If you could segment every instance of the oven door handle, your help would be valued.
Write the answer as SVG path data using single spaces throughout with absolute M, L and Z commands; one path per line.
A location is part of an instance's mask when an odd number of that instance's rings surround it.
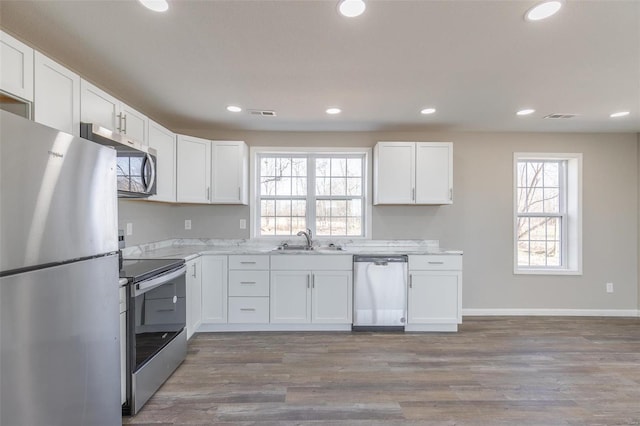
M 140 283 L 136 284 L 135 291 L 135 296 L 145 293 L 170 281 L 182 275 L 186 274 L 186 266 L 184 265 L 180 267 L 180 268 L 170 272 L 171 273 L 164 274 L 156 278 L 144 281 Z

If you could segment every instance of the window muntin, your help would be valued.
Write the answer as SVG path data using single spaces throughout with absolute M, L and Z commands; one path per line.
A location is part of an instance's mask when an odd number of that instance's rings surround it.
M 265 154 L 257 154 L 258 165 L 259 236 L 291 236 L 309 227 L 316 236 L 365 236 L 364 219 L 365 205 L 364 186 L 365 154 L 278 154 Z
M 566 178 L 567 160 L 539 160 L 521 160 L 517 161 L 516 192 L 517 216 L 516 221 L 517 266 L 529 268 L 558 268 L 564 266 L 566 257 L 565 250 L 566 246 L 564 230 L 567 222 L 566 195 Z

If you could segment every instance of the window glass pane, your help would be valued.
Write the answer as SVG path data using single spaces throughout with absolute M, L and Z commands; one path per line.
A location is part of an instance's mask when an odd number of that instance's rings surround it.
M 534 213 L 539 213 L 543 212 L 543 208 L 544 194 L 543 189 L 535 189 L 529 188 L 527 192 L 526 197 L 525 212 Z
M 559 162 L 549 162 L 545 163 L 543 176 L 544 182 L 544 187 L 559 187 Z
M 550 240 L 560 241 L 560 218 L 550 218 L 547 224 L 547 238 Z
M 306 225 L 306 221 L 304 217 L 295 217 L 293 218 L 292 219 L 292 231 L 291 235 L 294 235 L 301 231 L 305 231 L 307 227 Z
M 336 196 L 342 196 L 346 195 L 346 179 L 344 178 L 332 178 L 331 181 L 331 195 Z
M 273 177 L 265 177 L 261 179 L 260 195 L 265 195 L 270 196 L 275 195 L 275 182 Z
M 271 217 L 262 217 L 261 220 L 261 235 L 274 235 L 275 233 L 275 218 Z
M 317 200 L 316 203 L 316 215 L 319 217 L 329 216 L 331 213 L 330 208 L 332 203 L 328 200 Z
M 530 218 L 529 238 L 532 240 L 544 241 L 546 238 L 546 218 Z
M 291 214 L 291 200 L 276 200 L 276 215 L 279 216 L 290 216 Z
M 326 236 L 330 235 L 330 221 L 328 217 L 318 216 L 317 215 L 316 224 L 316 235 L 321 236 Z
M 331 202 L 331 216 L 335 217 L 336 216 L 346 216 L 347 208 L 347 201 L 345 200 L 334 200 L 332 201 Z
M 291 196 L 291 178 L 284 178 L 284 177 L 279 179 L 276 183 L 276 195 L 281 196 Z
M 260 164 L 260 175 L 264 177 L 269 176 L 275 176 L 275 158 L 271 157 L 265 157 L 261 159 Z
M 329 196 L 331 195 L 330 190 L 330 181 L 332 181 L 328 178 L 316 178 L 316 196 Z
M 356 177 L 361 177 L 362 175 L 362 159 L 358 158 L 351 158 L 347 159 L 347 176 Z
M 307 195 L 307 181 L 306 177 L 301 177 L 303 178 L 293 178 L 292 181 L 292 195 L 297 196 L 303 196 Z
M 561 266 L 560 248 L 560 244 L 556 242 L 547 242 L 547 266 Z
M 292 161 L 292 175 L 298 177 L 306 177 L 307 175 L 307 159 L 305 158 L 293 158 Z
M 356 216 L 360 217 L 361 216 L 362 206 L 362 200 L 360 199 L 355 199 L 353 200 L 348 200 L 347 209 L 347 215 L 350 216 Z
M 518 252 L 517 257 L 518 257 L 517 261 L 519 266 L 529 266 L 529 241 L 525 240 L 521 240 L 523 241 L 518 241 L 517 246 Z
M 276 235 L 291 235 L 291 218 L 289 217 L 277 217 L 276 220 Z
M 362 194 L 362 179 L 360 178 L 348 178 L 347 181 L 346 195 L 349 195 L 358 196 Z
M 361 220 L 362 219 L 358 216 L 359 217 L 347 217 L 347 235 L 352 236 L 358 236 L 362 235 Z
M 331 235 L 346 235 L 346 218 L 344 217 L 332 217 L 331 220 Z
M 285 176 L 290 177 L 292 173 L 291 164 L 291 158 L 277 158 L 276 163 L 276 176 Z
M 261 200 L 260 206 L 261 205 L 260 213 L 261 217 L 268 216 L 274 216 L 275 214 L 275 201 L 273 200 Z
M 529 218 L 520 218 L 518 219 L 517 228 L 517 240 L 529 240 Z
M 546 266 L 546 245 L 544 241 L 540 242 L 541 241 L 530 241 L 530 266 Z
M 292 207 L 292 216 L 306 217 L 306 201 L 304 200 L 293 200 L 291 201 Z
M 542 173 L 543 163 L 539 162 L 528 162 L 527 164 L 526 179 L 523 186 L 532 187 L 542 186 Z
M 330 166 L 330 159 L 328 158 L 317 158 L 315 162 L 316 164 L 316 177 L 328 177 L 331 175 Z
M 544 188 L 544 196 L 543 211 L 547 213 L 560 213 L 559 189 L 552 189 Z
M 346 167 L 347 163 L 345 158 L 332 158 L 331 161 L 331 176 L 336 177 L 344 177 L 347 175 L 346 171 Z

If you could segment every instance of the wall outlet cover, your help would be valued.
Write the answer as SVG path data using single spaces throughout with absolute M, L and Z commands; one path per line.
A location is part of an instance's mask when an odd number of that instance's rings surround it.
M 126 235 L 129 236 L 133 235 L 133 223 L 129 223 L 131 222 L 127 223 L 126 224 Z
M 240 219 L 240 221 L 239 225 L 240 229 L 246 229 L 246 219 Z
M 191 220 L 187 220 L 189 219 L 185 220 L 184 224 L 185 228 L 185 230 L 190 230 L 192 227 Z
M 614 288 L 613 283 L 609 283 L 611 282 L 607 283 L 606 284 L 606 292 L 608 293 L 612 293 L 614 292 Z

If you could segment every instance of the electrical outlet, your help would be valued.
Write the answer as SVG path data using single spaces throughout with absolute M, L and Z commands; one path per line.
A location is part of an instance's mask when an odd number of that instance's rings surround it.
M 609 293 L 613 293 L 614 291 L 614 287 L 613 283 L 609 282 L 610 283 L 606 283 L 606 292 Z
M 192 225 L 191 220 L 188 220 L 188 219 L 184 221 L 184 224 L 185 230 L 190 230 L 192 229 Z
M 133 235 L 133 223 L 126 223 L 126 235 L 129 236 Z
M 239 224 L 240 229 L 246 229 L 246 219 L 240 219 Z

